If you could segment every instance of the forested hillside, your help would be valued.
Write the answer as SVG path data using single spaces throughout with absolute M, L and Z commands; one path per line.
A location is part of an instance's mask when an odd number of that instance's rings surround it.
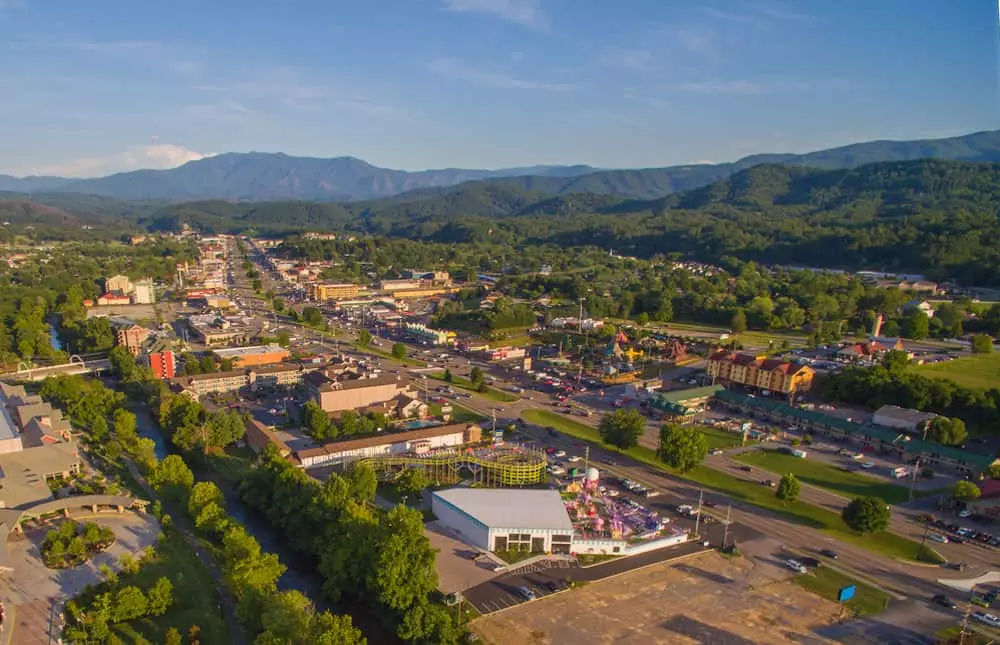
M 510 182 L 465 184 L 446 192 L 347 204 L 198 202 L 116 213 L 152 230 L 176 230 L 185 223 L 209 231 L 250 231 L 279 234 L 302 230 L 331 231 L 450 243 L 593 245 L 625 255 L 648 256 L 673 252 L 710 261 L 727 256 L 762 262 L 836 268 L 866 268 L 928 273 L 932 277 L 979 285 L 1000 284 L 1000 165 L 924 160 L 874 164 L 846 170 L 824 170 L 778 165 L 755 166 L 709 186 L 655 200 L 633 200 L 602 194 L 549 195 L 521 188 Z M 61 207 L 74 214 L 63 194 Z

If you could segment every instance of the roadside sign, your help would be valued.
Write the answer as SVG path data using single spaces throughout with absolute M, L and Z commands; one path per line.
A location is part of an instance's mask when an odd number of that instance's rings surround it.
M 840 589 L 838 593 L 838 602 L 845 603 L 854 597 L 856 592 L 856 585 L 851 585 Z

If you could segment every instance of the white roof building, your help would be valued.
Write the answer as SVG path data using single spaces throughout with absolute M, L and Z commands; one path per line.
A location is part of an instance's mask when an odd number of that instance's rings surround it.
M 432 509 L 439 522 L 450 529 L 466 542 L 483 549 L 493 551 L 517 550 L 539 552 L 570 553 L 572 548 L 573 525 L 558 491 L 530 489 L 492 489 L 460 487 L 433 492 L 432 497 Z
M 876 410 L 873 416 L 873 422 L 878 425 L 913 432 L 917 432 L 925 422 L 929 422 L 940 415 L 932 413 L 890 405 L 885 405 Z

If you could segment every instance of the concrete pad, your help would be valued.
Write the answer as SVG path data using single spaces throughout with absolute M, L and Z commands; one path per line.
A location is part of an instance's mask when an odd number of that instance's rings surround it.
M 959 590 L 971 592 L 975 585 L 1000 582 L 1000 572 L 990 571 L 976 578 L 960 579 L 939 579 L 937 582 L 943 585 Z
M 446 594 L 464 590 L 491 579 L 497 575 L 493 570 L 495 563 L 488 555 L 484 554 L 474 561 L 472 557 L 483 552 L 456 538 L 435 522 L 430 522 L 425 525 L 425 534 L 437 551 L 436 564 L 439 580 L 439 590 Z

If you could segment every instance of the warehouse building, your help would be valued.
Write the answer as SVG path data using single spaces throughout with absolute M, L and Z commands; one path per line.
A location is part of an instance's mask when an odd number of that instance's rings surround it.
M 339 465 L 366 458 L 425 453 L 431 450 L 454 447 L 472 443 L 479 443 L 482 438 L 482 431 L 479 426 L 466 424 L 453 424 L 418 429 L 394 433 L 388 433 L 356 439 L 332 442 L 319 447 L 297 451 L 294 456 L 304 468 Z
M 290 350 L 275 344 L 244 347 L 238 347 L 213 350 L 220 360 L 230 359 L 234 367 L 252 367 L 277 364 L 290 357 Z
M 432 510 L 438 522 L 447 527 L 469 544 L 488 551 L 501 551 L 516 550 L 536 552 L 572 553 L 574 528 L 558 490 L 469 488 L 459 487 L 432 493 Z
M 884 405 L 876 410 L 873 416 L 873 422 L 878 425 L 901 430 L 911 433 L 921 433 L 925 425 L 940 415 L 933 413 L 899 407 L 894 405 Z
M 388 401 L 408 392 L 408 386 L 406 382 L 392 375 L 379 376 L 368 378 L 343 378 L 344 375 L 335 375 L 329 372 L 315 371 L 307 374 L 303 380 L 311 399 L 315 401 L 325 412 L 333 412 L 363 408 Z

